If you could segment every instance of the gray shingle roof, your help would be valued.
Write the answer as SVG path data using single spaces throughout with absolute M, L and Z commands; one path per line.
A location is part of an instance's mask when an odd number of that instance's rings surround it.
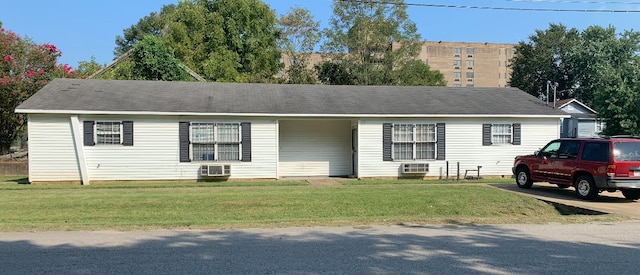
M 18 107 L 19 112 L 33 112 L 108 113 L 112 112 L 127 113 L 209 113 L 272 115 L 404 115 L 516 115 L 562 116 L 567 114 L 547 106 L 536 98 L 516 88 L 470 88 L 432 87 L 364 86 L 295 85 L 219 83 L 142 81 L 55 79 Z

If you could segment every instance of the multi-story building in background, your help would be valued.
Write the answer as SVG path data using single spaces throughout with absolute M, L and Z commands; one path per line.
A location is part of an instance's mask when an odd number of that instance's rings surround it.
M 431 69 L 440 71 L 444 75 L 448 87 L 507 87 L 511 74 L 510 61 L 514 54 L 514 44 L 483 43 L 461 42 L 425 41 L 422 46 L 419 54 L 417 58 L 429 65 Z M 319 53 L 313 53 L 310 57 L 309 68 L 312 69 L 314 65 L 323 61 L 323 55 Z M 291 63 L 290 58 L 283 54 L 283 62 L 286 70 Z
M 418 58 L 430 66 L 430 68 L 442 72 L 449 87 L 507 87 L 511 74 L 510 61 L 514 53 L 514 44 L 479 43 L 459 42 L 434 42 L 428 41 L 423 43 L 421 51 Z

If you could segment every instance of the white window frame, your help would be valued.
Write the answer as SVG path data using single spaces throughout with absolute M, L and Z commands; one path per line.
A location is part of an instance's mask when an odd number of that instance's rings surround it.
M 392 125 L 392 159 L 397 160 L 435 160 L 437 157 L 437 128 L 435 123 L 420 123 L 416 124 L 410 123 L 398 123 Z M 433 152 L 432 158 L 428 156 L 424 157 L 419 157 L 418 147 L 422 144 L 432 144 Z M 411 146 L 406 149 L 411 149 L 411 156 L 405 156 L 409 153 L 407 152 L 400 156 L 396 151 L 398 145 Z M 410 130 L 410 135 L 404 135 L 405 138 L 398 138 L 404 133 L 397 133 L 401 129 L 408 129 L 407 134 Z M 427 127 L 427 131 L 420 135 L 418 128 L 422 128 Z
M 228 123 L 219 123 L 197 122 L 190 125 L 190 134 L 189 138 L 190 144 L 190 159 L 197 162 L 218 161 L 242 161 L 242 128 L 241 123 L 232 122 Z M 237 140 L 223 140 L 220 135 L 224 134 L 222 128 L 225 126 L 237 127 Z M 219 149 L 225 145 L 237 145 L 237 152 L 232 152 L 234 156 L 230 158 L 221 156 L 221 149 Z M 204 132 L 207 135 L 204 137 L 196 137 L 196 135 L 203 133 L 203 131 L 209 131 L 210 130 L 205 128 L 211 128 L 209 133 Z M 201 146 L 210 146 L 212 151 L 206 149 L 195 149 Z M 205 154 L 210 154 L 211 158 L 202 157 Z M 199 131 L 200 126 L 203 130 Z M 200 157 L 195 157 L 199 155 Z
M 513 124 L 503 123 L 499 123 L 497 124 L 492 124 L 491 127 L 491 140 L 492 144 L 512 144 L 513 140 Z M 508 131 L 504 131 L 507 130 L 508 128 Z
M 123 141 L 123 129 L 121 121 L 96 121 L 94 125 L 94 136 L 95 144 L 100 146 L 107 145 L 105 146 L 116 145 L 122 145 Z M 117 129 L 112 128 L 109 130 L 101 129 L 103 125 L 109 125 L 116 126 L 117 124 Z M 118 141 L 114 140 L 114 134 L 119 136 Z M 107 142 L 108 139 L 111 142 Z

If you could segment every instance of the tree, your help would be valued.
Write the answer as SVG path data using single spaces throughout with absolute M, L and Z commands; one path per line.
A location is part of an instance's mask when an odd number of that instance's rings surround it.
M 407 62 L 399 69 L 394 71 L 395 75 L 394 79 L 397 81 L 396 85 L 413 86 L 446 86 L 446 81 L 443 74 L 439 71 L 435 70 L 431 70 L 429 66 L 423 62 L 419 60 L 412 60 Z
M 356 84 L 363 85 L 404 85 L 405 83 L 395 78 L 399 75 L 393 71 L 400 68 L 412 66 L 404 64 L 412 61 L 418 56 L 421 45 L 420 38 L 415 24 L 409 19 L 406 11 L 407 7 L 402 0 L 381 1 L 333 1 L 333 16 L 330 20 L 331 28 L 324 31 L 327 38 L 327 42 L 321 46 L 322 50 L 335 56 L 335 60 L 345 63 Z M 430 86 L 438 83 L 429 83 Z
M 570 92 L 576 83 L 575 76 L 573 69 L 573 64 L 567 62 L 567 57 L 573 50 L 580 40 L 580 35 L 578 30 L 574 28 L 568 29 L 563 24 L 550 24 L 549 30 L 536 30 L 534 35 L 529 36 L 529 42 L 520 41 L 515 47 L 516 54 L 511 63 L 512 69 L 512 73 L 510 81 L 510 86 L 519 88 L 535 96 L 546 95 L 547 81 L 558 82 L 557 91 L 567 91 L 558 95 L 558 99 L 563 99 L 573 96 Z
M 345 63 L 341 62 L 329 61 L 325 61 L 315 65 L 314 68 L 317 72 L 319 81 L 324 84 L 331 85 L 355 85 L 356 81 L 349 71 L 349 70 Z
M 14 33 L 3 28 L 0 21 L 0 147 L 0 153 L 6 153 L 25 124 L 25 116 L 14 112 L 17 106 L 47 83 L 51 79 L 57 77 L 74 77 L 74 71 L 67 65 L 57 65 L 57 58 L 62 55 L 55 45 L 47 44 L 38 45 L 27 39 L 23 39 Z
M 147 35 L 161 36 L 165 30 L 166 24 L 166 16 L 175 10 L 176 6 L 172 4 L 163 6 L 160 12 L 152 12 L 151 14 L 140 19 L 136 25 L 133 25 L 123 31 L 123 36 L 116 36 L 116 47 L 114 50 L 114 56 L 119 57 L 131 49 Z
M 187 0 L 179 3 L 175 10 L 168 17 L 166 34 L 163 38 L 168 45 L 174 49 L 177 57 L 198 73 L 204 75 L 209 79 L 216 81 L 239 82 L 269 82 L 281 68 L 280 61 L 281 54 L 277 42 L 279 35 L 276 26 L 276 18 L 274 12 L 264 2 L 257 0 Z
M 157 80 L 170 81 L 187 80 L 187 73 L 180 67 L 180 61 L 174 57 L 173 50 L 165 45 L 159 37 L 148 35 L 135 45 L 131 57 L 133 62 L 132 71 L 133 79 L 148 80 Z
M 547 80 L 558 82 L 558 99 L 573 97 L 590 106 L 597 111 L 600 117 L 606 120 L 607 126 L 603 133 L 611 135 L 620 134 L 640 135 L 640 32 L 626 31 L 618 35 L 614 27 L 592 26 L 581 32 L 575 29 L 568 30 L 564 26 L 551 24 L 547 31 L 536 30 L 536 35 L 530 36 L 530 43 L 520 42 L 516 47 L 517 54 L 512 63 L 512 76 L 510 85 L 526 91 L 533 95 L 545 93 Z
M 95 56 L 91 56 L 91 57 L 90 61 L 82 61 L 78 62 L 78 66 L 76 70 L 76 77 L 79 78 L 87 78 L 100 70 L 104 67 L 104 65 L 100 65 L 96 60 Z
M 597 26 L 592 26 L 581 32 L 581 42 L 577 44 L 569 57 L 570 62 L 574 64 L 576 81 L 575 90 L 575 96 L 585 103 L 595 107 L 601 117 L 606 118 L 607 126 L 604 131 L 608 135 L 623 134 L 640 135 L 640 55 L 640 32 L 626 31 L 618 35 L 614 27 L 605 28 Z
M 287 82 L 292 83 L 301 84 L 306 83 L 310 84 L 316 82 L 313 71 L 308 68 L 310 63 L 309 58 L 311 54 L 321 38 L 321 34 L 319 30 L 320 23 L 314 20 L 312 15 L 308 10 L 298 7 L 294 7 L 285 15 L 280 16 L 277 23 L 280 31 L 280 46 L 286 57 L 288 57 L 290 66 L 287 71 Z

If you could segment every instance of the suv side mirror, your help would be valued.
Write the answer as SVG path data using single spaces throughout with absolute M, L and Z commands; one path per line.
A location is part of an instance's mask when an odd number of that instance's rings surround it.
M 535 150 L 537 151 L 534 151 L 534 155 L 537 156 L 539 156 L 540 151 L 539 150 Z

